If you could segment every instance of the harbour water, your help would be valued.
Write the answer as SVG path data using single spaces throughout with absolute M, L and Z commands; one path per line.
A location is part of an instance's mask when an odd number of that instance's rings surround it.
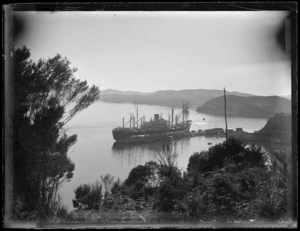
M 130 113 L 136 113 L 136 105 L 130 104 L 121 104 L 100 102 L 96 102 L 88 108 L 80 113 L 70 121 L 68 125 L 69 130 L 68 135 L 77 134 L 79 139 L 76 144 L 70 148 L 68 155 L 75 164 L 75 168 L 74 175 L 70 182 L 65 182 L 60 189 L 60 195 L 62 198 L 62 202 L 69 210 L 73 209 L 72 203 L 75 188 L 84 183 L 92 183 L 100 179 L 100 176 L 108 173 L 115 177 L 125 181 L 131 169 L 152 160 L 156 161 L 158 157 L 158 151 L 160 150 L 162 143 L 158 143 L 121 145 L 116 144 L 112 136 L 112 129 L 118 126 L 122 126 L 122 118 L 125 117 L 125 124 L 129 119 Z M 190 156 L 195 152 L 199 152 L 207 149 L 217 143 L 224 141 L 224 138 L 207 137 L 200 136 L 198 137 L 189 137 L 176 141 L 175 146 L 178 154 L 177 165 L 180 170 L 185 171 Z M 206 129 L 218 127 L 225 128 L 225 122 L 224 117 L 215 116 L 198 113 L 191 108 L 189 119 L 192 120 L 191 130 Z M 253 132 L 262 128 L 266 123 L 268 119 L 233 117 L 235 118 L 227 117 L 228 127 L 234 129 L 238 127 L 242 128 L 248 132 Z M 168 119 L 168 115 L 171 115 L 171 108 L 151 105 L 138 105 L 139 116 L 145 116 L 147 122 L 155 114 L 162 114 L 163 118 Z M 175 114 L 179 113 L 181 109 L 179 108 L 174 110 Z

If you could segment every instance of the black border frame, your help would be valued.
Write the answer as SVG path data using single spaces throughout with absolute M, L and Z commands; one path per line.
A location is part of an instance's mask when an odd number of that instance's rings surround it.
M 14 114 L 14 110 L 12 106 L 14 102 L 14 97 L 13 92 L 14 86 L 11 77 L 10 48 L 12 44 L 15 23 L 11 14 L 15 11 L 259 11 L 264 10 L 268 11 L 277 10 L 290 12 L 291 28 L 291 73 L 292 93 L 291 97 L 292 103 L 292 176 L 290 190 L 291 188 L 290 214 L 294 223 L 290 227 L 297 227 L 298 209 L 298 5 L 296 1 L 294 2 L 196 2 L 111 2 L 89 2 L 39 3 L 17 3 L 2 6 L 2 62 L 4 69 L 2 69 L 3 78 L 2 79 L 2 94 L 3 98 L 2 103 L 3 107 L 2 114 L 2 134 L 4 134 L 2 141 L 4 145 L 2 160 L 4 164 L 2 168 L 3 175 L 2 180 L 2 190 L 6 195 L 1 198 L 4 205 L 3 217 L 7 227 L 15 227 L 11 222 L 11 216 L 12 206 L 10 203 L 12 200 L 12 184 L 8 183 L 13 180 L 12 169 L 12 155 L 13 123 L 12 118 Z M 190 227 L 197 228 L 202 228 L 223 227 L 218 224 L 202 224 L 204 225 L 193 224 L 185 226 L 175 224 L 170 226 L 165 226 L 162 224 L 154 227 L 161 227 L 186 228 Z M 248 224 L 239 224 L 233 225 L 223 224 L 223 226 L 228 228 L 247 227 L 282 227 L 281 225 L 272 223 L 270 224 Z M 72 225 L 68 226 L 60 225 L 45 226 L 55 228 L 59 227 L 64 228 L 94 228 L 96 227 L 87 225 Z M 135 225 L 131 228 L 147 227 L 151 227 L 151 225 Z M 110 228 L 110 226 L 100 225 L 95 228 Z M 16 227 L 27 227 L 23 224 Z M 121 227 L 132 227 L 125 225 Z M 118 227 L 118 224 L 111 227 Z

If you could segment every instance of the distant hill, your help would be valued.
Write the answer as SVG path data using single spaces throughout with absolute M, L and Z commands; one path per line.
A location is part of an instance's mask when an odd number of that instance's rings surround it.
M 188 102 L 191 109 L 192 108 L 196 108 L 206 102 L 212 99 L 223 95 L 223 90 L 190 89 L 184 90 L 162 90 L 150 93 L 147 93 L 131 91 L 105 90 L 101 92 L 100 100 L 105 102 L 124 103 L 142 104 L 153 105 L 157 105 L 173 107 L 181 107 L 183 102 Z M 227 92 L 233 95 L 242 96 L 252 96 L 254 95 L 244 93 L 236 92 Z
M 267 123 L 262 129 L 255 133 L 255 137 L 260 140 L 264 140 L 268 141 L 276 139 L 282 141 L 287 142 L 291 142 L 292 130 L 291 131 L 292 122 L 292 118 L 290 113 L 277 113 L 267 121 Z
M 232 95 L 228 95 L 231 93 L 227 93 L 226 99 L 227 111 L 228 116 L 244 117 L 259 118 L 268 118 L 272 117 L 276 113 L 291 113 L 291 100 L 276 96 L 251 96 L 247 97 Z M 197 108 L 197 112 L 202 113 L 216 115 L 224 115 L 224 98 L 225 97 L 221 96 L 208 101 L 201 106 Z
M 123 91 L 112 89 L 105 89 L 107 90 L 102 90 L 101 93 L 101 95 L 105 96 L 110 95 L 145 95 L 150 93 L 139 92 L 135 91 Z
M 287 99 L 291 99 L 291 95 L 282 95 L 284 96 L 280 96 Z

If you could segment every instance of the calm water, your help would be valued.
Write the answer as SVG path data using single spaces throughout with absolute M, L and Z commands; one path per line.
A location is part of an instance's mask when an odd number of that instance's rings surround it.
M 128 174 L 133 167 L 151 160 L 157 160 L 158 155 L 157 150 L 161 147 L 160 143 L 141 145 L 120 146 L 115 144 L 112 134 L 112 128 L 122 125 L 122 117 L 125 117 L 125 121 L 128 121 L 130 113 L 136 113 L 135 105 L 129 104 L 118 104 L 101 102 L 97 102 L 79 114 L 68 124 L 69 130 L 69 134 L 78 134 L 78 141 L 69 151 L 69 156 L 75 164 L 75 168 L 74 175 L 71 181 L 63 184 L 60 190 L 60 194 L 62 198 L 62 203 L 67 206 L 69 210 L 73 209 L 72 200 L 74 197 L 74 189 L 81 184 L 86 183 L 92 183 L 100 179 L 100 176 L 108 173 L 123 180 L 127 178 Z M 194 137 L 180 140 L 176 142 L 176 149 L 178 153 L 177 165 L 182 171 L 186 169 L 189 157 L 195 152 L 206 150 L 211 146 L 208 142 L 214 144 L 222 142 L 225 138 L 216 138 Z M 223 117 L 220 117 L 197 113 L 196 111 L 190 110 L 190 118 L 192 122 L 191 130 L 205 129 L 217 127 L 225 128 L 225 122 Z M 266 123 L 267 119 L 253 119 L 236 117 L 232 118 L 228 117 L 228 128 L 234 128 L 241 127 L 246 131 L 253 132 L 262 128 Z M 147 122 L 155 113 L 162 114 L 163 118 L 168 119 L 168 115 L 171 114 L 171 108 L 158 106 L 139 105 L 139 117 L 145 115 Z M 175 114 L 180 112 L 180 109 L 174 109 Z

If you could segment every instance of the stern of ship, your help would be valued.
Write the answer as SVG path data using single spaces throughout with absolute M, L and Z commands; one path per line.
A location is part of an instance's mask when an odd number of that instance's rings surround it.
M 126 128 L 116 128 L 112 130 L 113 138 L 117 141 L 123 139 L 127 139 L 131 136 L 131 132 L 130 129 Z

